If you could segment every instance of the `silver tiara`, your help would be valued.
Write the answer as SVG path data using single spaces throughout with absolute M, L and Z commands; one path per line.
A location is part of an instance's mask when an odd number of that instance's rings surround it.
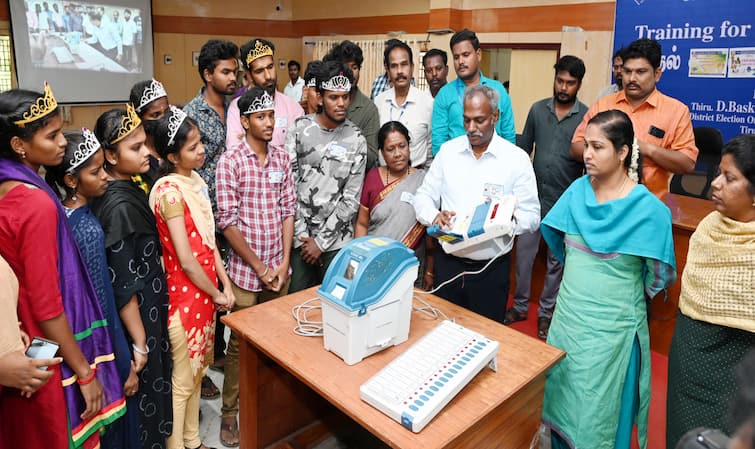
M 84 141 L 78 145 L 70 161 L 70 166 L 66 171 L 67 173 L 71 173 L 86 161 L 99 150 L 101 146 L 94 133 L 86 128 L 82 128 L 82 134 L 84 138 Z
M 169 117 L 168 124 L 168 134 L 169 138 L 168 145 L 169 146 L 173 145 L 175 137 L 184 120 L 186 119 L 187 115 L 184 111 L 179 108 L 175 107 L 174 105 L 170 105 L 170 110 L 173 114 Z
M 135 111 L 140 112 L 148 104 L 160 98 L 167 97 L 167 93 L 163 85 L 158 81 L 153 78 L 148 87 L 144 90 Z
M 306 86 L 309 87 L 315 87 L 317 83 L 316 78 L 317 77 L 312 77 L 307 81 Z
M 274 100 L 272 96 L 265 91 L 264 91 L 263 95 L 259 97 L 254 99 L 249 106 L 246 111 L 243 112 L 243 115 L 247 115 L 263 111 L 272 110 L 274 109 Z
M 342 74 L 340 74 L 331 78 L 326 82 L 321 83 L 321 88 L 324 90 L 339 92 L 349 92 L 351 89 L 351 84 L 348 78 Z

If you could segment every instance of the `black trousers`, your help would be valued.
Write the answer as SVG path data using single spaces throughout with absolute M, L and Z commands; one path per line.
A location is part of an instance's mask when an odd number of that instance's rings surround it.
M 509 293 L 510 259 L 510 254 L 506 254 L 495 260 L 486 270 L 479 274 L 462 276 L 438 290 L 437 295 L 467 309 L 498 322 L 503 322 Z M 461 258 L 447 254 L 439 247 L 435 252 L 434 285 L 438 285 L 465 271 L 476 271 L 484 267 L 488 260 L 482 261 L 477 261 Z

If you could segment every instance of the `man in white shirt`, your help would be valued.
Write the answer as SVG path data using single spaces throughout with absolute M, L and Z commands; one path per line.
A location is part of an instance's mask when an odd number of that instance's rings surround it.
M 429 154 L 432 158 L 431 131 L 431 125 L 433 105 L 433 99 L 429 92 L 421 90 L 411 85 L 411 81 L 414 68 L 412 50 L 407 44 L 398 40 L 391 40 L 384 50 L 384 64 L 393 87 L 379 94 L 374 100 L 379 113 L 381 126 L 389 121 L 398 121 L 405 125 L 409 131 L 410 137 L 410 160 L 412 167 L 424 168 Z M 385 161 L 379 152 L 379 159 L 380 165 L 385 165 Z
M 466 134 L 447 141 L 436 156 L 423 182 L 413 199 L 417 220 L 425 226 L 436 225 L 449 228 L 454 215 L 470 211 L 478 205 L 501 194 L 514 195 L 518 201 L 513 215 L 515 235 L 534 231 L 540 224 L 540 208 L 534 171 L 528 155 L 521 149 L 503 139 L 494 131 L 499 115 L 497 90 L 484 85 L 479 84 L 465 89 L 463 100 L 463 121 Z M 437 291 L 438 295 L 468 309 L 499 322 L 503 322 L 509 289 L 510 253 L 514 239 L 501 237 L 483 243 L 463 258 L 447 254 L 442 250 L 436 251 L 434 273 L 435 285 L 439 285 L 462 272 L 476 271 L 485 268 L 480 274 L 462 276 Z
M 134 64 L 133 51 L 134 50 L 135 38 L 138 31 L 135 20 L 131 20 L 131 13 L 130 9 L 124 9 L 124 16 L 122 24 L 122 34 L 123 56 L 123 65 L 128 69 L 132 68 Z
M 111 20 L 103 20 L 108 17 L 95 13 L 89 15 L 91 37 L 86 42 L 114 61 L 120 62 L 122 58 L 122 44 L 121 37 Z
M 298 102 L 301 102 L 303 88 L 304 86 L 304 79 L 299 76 L 301 68 L 300 63 L 292 59 L 288 64 L 288 71 L 290 79 L 284 89 L 284 95 Z

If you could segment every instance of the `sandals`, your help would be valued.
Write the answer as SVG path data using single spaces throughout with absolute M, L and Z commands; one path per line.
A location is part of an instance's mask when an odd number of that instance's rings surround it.
M 220 391 L 218 388 L 208 376 L 204 376 L 202 380 L 201 387 L 201 399 L 217 399 L 220 395 Z
M 519 321 L 523 321 L 527 319 L 527 312 L 519 312 L 514 309 L 515 308 L 511 308 L 506 311 L 503 323 L 505 325 L 509 325 Z
M 222 418 L 221 419 L 219 439 L 223 446 L 228 447 L 239 447 L 239 431 L 238 424 L 235 418 L 234 418 L 232 423 L 224 422 Z M 226 433 L 226 438 L 224 438 L 224 433 Z M 230 437 L 227 437 L 227 434 L 230 434 Z

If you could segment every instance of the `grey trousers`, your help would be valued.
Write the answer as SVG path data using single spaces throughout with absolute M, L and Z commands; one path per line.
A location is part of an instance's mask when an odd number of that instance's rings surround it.
M 519 235 L 516 239 L 516 258 L 515 262 L 516 282 L 516 289 L 514 295 L 514 310 L 521 313 L 527 313 L 531 290 L 532 269 L 539 247 L 541 234 L 538 228 L 535 232 Z M 547 252 L 546 273 L 542 293 L 539 300 L 538 318 L 551 318 L 553 313 L 563 272 L 563 266 L 548 248 Z

